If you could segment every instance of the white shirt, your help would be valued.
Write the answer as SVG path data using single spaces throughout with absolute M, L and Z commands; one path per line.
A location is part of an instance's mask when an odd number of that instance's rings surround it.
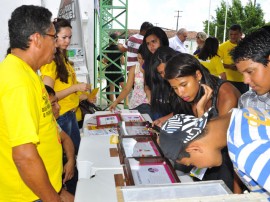
M 183 42 L 179 39 L 177 35 L 169 39 L 169 47 L 170 47 L 176 51 L 183 53 L 188 53 L 188 52 Z

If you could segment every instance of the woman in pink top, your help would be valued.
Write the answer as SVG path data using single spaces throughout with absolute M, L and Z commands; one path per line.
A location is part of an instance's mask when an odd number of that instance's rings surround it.
M 143 54 L 142 55 L 143 49 L 141 45 L 138 51 L 138 63 L 129 70 L 128 79 L 126 84 L 124 88 L 121 92 L 117 99 L 113 102 L 109 108 L 109 110 L 114 110 L 119 103 L 124 99 L 125 99 L 132 89 L 133 85 L 134 86 L 133 93 L 132 91 L 132 96 L 129 102 L 129 109 L 135 109 L 139 111 L 141 113 L 146 113 L 150 115 L 151 116 L 150 106 L 149 104 L 149 100 L 144 90 L 144 71 L 142 67 L 143 63 L 144 63 Z

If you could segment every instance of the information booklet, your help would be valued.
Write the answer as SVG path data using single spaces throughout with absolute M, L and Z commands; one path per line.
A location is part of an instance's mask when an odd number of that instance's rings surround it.
M 121 136 L 118 146 L 119 155 L 121 164 L 122 164 L 124 163 L 124 159 L 130 157 L 152 157 L 163 156 L 161 151 L 158 145 L 152 136 Z
M 94 99 L 96 96 L 99 90 L 99 88 L 94 88 L 88 96 L 89 99 Z
M 173 183 L 180 182 L 180 181 L 173 168 L 168 160 L 162 157 L 150 157 L 146 158 L 143 157 L 139 158 L 127 158 L 125 159 L 124 170 L 127 185 L 143 185 L 164 184 L 169 184 Z

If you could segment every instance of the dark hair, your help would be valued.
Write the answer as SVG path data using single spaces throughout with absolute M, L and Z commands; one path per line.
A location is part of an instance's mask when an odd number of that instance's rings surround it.
M 250 59 L 255 62 L 263 64 L 265 67 L 269 63 L 270 47 L 270 32 L 265 29 L 266 28 L 261 28 L 251 33 L 241 40 L 236 48 L 232 50 L 231 54 L 234 62 L 237 63 L 241 61 L 249 60 Z
M 145 35 L 143 39 L 143 43 L 146 44 L 146 38 L 151 35 L 155 35 L 158 39 L 159 38 L 161 46 L 169 46 L 169 41 L 167 36 L 165 32 L 166 31 L 164 31 L 159 27 L 153 27 L 147 30 Z
M 47 85 L 45 85 L 46 90 L 49 96 L 55 96 L 56 94 L 54 90 L 54 89 Z
M 196 77 L 196 72 L 199 71 L 202 75 L 201 81 L 200 82 L 201 84 L 205 84 L 209 86 L 214 90 L 218 85 L 217 84 L 219 79 L 216 77 L 210 74 L 208 70 L 202 65 L 200 63 L 194 56 L 184 53 L 179 53 L 173 57 L 167 62 L 165 70 L 165 79 L 169 80 L 172 79 L 181 77 L 192 76 Z M 193 114 L 191 103 L 186 102 L 181 99 L 175 92 L 172 96 L 172 101 L 173 108 L 176 113 Z M 200 100 L 203 95 L 202 88 L 199 88 L 199 90 L 195 99 L 194 99 L 192 103 L 196 103 Z
M 143 45 L 140 45 L 138 49 L 137 53 L 141 55 L 144 60 L 145 58 L 145 47 L 144 49 Z
M 109 43 L 111 44 L 115 44 L 115 40 L 117 43 L 119 36 L 117 33 L 111 33 L 109 36 Z
M 66 67 L 65 63 L 69 62 L 66 50 L 61 51 L 59 48 L 56 48 L 56 51 L 54 60 L 56 64 L 57 79 L 58 77 L 62 83 L 63 82 L 68 83 L 68 71 Z M 55 18 L 53 22 L 56 31 L 56 35 L 60 32 L 61 28 L 63 28 L 68 27 L 72 29 L 72 27 L 69 21 L 65 19 L 61 18 Z
M 6 56 L 11 53 L 11 48 L 9 47 L 6 51 Z
M 143 39 L 143 45 L 145 49 L 145 62 L 144 64 L 146 68 L 145 69 L 145 84 L 150 87 L 150 91 L 152 87 L 151 81 L 152 75 L 153 74 L 150 67 L 152 63 L 152 59 L 153 55 L 149 50 L 147 47 L 146 42 L 146 38 L 151 35 L 155 35 L 160 41 L 160 47 L 165 46 L 169 46 L 169 41 L 167 36 L 165 32 L 159 27 L 153 27 L 149 29 L 148 29 Z
M 47 33 L 50 28 L 51 24 L 51 20 L 52 14 L 49 10 L 43 7 L 30 5 L 24 5 L 15 9 L 11 15 L 11 19 L 8 22 L 8 23 L 10 46 L 11 49 L 15 48 L 19 48 L 20 49 L 25 50 L 29 48 L 29 43 L 30 39 L 29 38 L 32 34 L 37 33 L 44 35 Z
M 164 115 L 166 115 L 170 113 L 172 109 L 171 110 L 171 105 L 169 104 L 169 100 L 171 92 L 171 87 L 167 80 L 161 77 L 162 76 L 158 73 L 157 68 L 162 63 L 166 64 L 169 59 L 175 55 L 179 53 L 167 46 L 162 46 L 164 47 L 159 47 L 154 54 L 152 59 L 152 63 L 150 67 L 152 74 L 152 78 L 151 84 L 152 82 L 151 95 L 151 100 L 150 104 L 153 111 L 158 112 Z
M 205 61 L 209 58 L 211 59 L 213 57 L 217 55 L 218 50 L 219 46 L 219 42 L 217 38 L 213 37 L 208 37 L 205 41 L 204 45 L 201 50 L 199 54 L 198 55 L 199 59 L 201 59 Z
M 146 31 L 154 26 L 153 25 L 153 24 L 149 22 L 146 22 L 142 23 L 142 24 L 140 28 L 140 32 L 145 31 Z
M 240 25 L 238 24 L 234 24 L 230 26 L 232 27 L 229 28 L 229 30 L 242 32 L 242 29 Z

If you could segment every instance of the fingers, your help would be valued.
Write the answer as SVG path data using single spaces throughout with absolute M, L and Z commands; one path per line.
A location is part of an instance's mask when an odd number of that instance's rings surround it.
M 152 124 L 153 125 L 155 125 L 161 127 L 163 123 L 160 119 L 155 120 Z
M 79 83 L 81 84 L 77 84 L 79 85 L 79 89 L 81 89 L 78 91 L 86 91 L 90 90 L 91 85 L 86 83 Z
M 213 92 L 212 88 L 211 88 L 208 86 L 204 84 L 201 84 L 204 89 L 205 93 L 205 94 L 202 96 L 206 98 L 206 100 L 209 100 L 212 96 Z
M 74 175 L 72 172 L 67 172 L 66 171 L 65 176 L 63 180 L 63 183 L 65 183 L 65 182 L 70 180 L 70 178 L 71 180 Z
M 65 174 L 63 181 L 63 183 L 64 183 L 69 180 L 72 179 L 73 175 L 74 177 L 74 169 L 71 167 L 70 167 L 66 164 L 64 167 L 63 171 Z

